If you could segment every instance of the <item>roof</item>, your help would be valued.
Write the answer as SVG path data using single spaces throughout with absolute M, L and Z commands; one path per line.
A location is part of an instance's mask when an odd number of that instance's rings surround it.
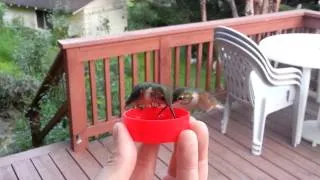
M 86 5 L 93 0 L 0 0 L 1 1 L 7 4 L 17 5 L 18 6 L 31 7 L 35 7 L 38 9 L 56 9 L 74 12 L 75 11 L 81 8 Z

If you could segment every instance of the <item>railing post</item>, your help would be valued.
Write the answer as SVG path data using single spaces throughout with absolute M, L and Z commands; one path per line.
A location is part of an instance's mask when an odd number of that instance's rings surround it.
M 68 103 L 69 109 L 68 107 L 70 118 L 70 134 L 71 144 L 72 150 L 76 152 L 85 150 L 88 145 L 88 138 L 86 133 L 87 125 L 86 97 L 85 90 L 84 66 L 78 54 L 78 50 L 77 47 L 72 49 L 68 49 L 64 50 L 64 57 L 66 70 L 67 90 L 67 96 L 69 104 Z
M 159 69 L 159 83 L 166 85 L 170 87 L 172 86 L 171 73 L 171 67 L 172 61 L 171 54 L 172 56 L 171 49 L 169 46 L 169 41 L 168 37 L 162 37 L 160 41 L 160 50 Z

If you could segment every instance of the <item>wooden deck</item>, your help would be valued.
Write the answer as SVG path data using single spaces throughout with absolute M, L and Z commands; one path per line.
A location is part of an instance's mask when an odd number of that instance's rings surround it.
M 221 114 L 214 113 L 208 114 L 200 114 L 196 117 L 208 123 L 210 132 L 209 171 L 209 179 L 282 179 L 286 180 L 299 179 L 320 179 L 320 147 L 311 147 L 310 143 L 303 141 L 298 147 L 293 148 L 290 143 L 290 117 L 292 109 L 288 108 L 284 110 L 271 115 L 268 118 L 265 136 L 262 156 L 258 157 L 251 155 L 250 151 L 251 143 L 251 139 L 250 110 L 242 106 L 235 107 L 231 114 L 231 121 L 226 135 L 220 134 L 219 129 L 220 124 L 219 121 Z M 106 165 L 112 146 L 112 138 L 106 138 L 98 141 L 91 142 L 87 151 L 78 154 L 74 153 L 70 150 L 68 142 L 64 142 L 55 144 L 0 158 L 0 180 L 13 180 L 17 179 L 24 180 L 52 179 L 57 180 L 68 179 L 72 180 L 93 179 L 102 167 Z M 167 167 L 172 151 L 172 144 L 163 144 L 160 149 L 158 161 L 154 179 L 160 179 L 165 176 Z M 315 118 L 317 106 L 312 99 L 309 99 L 308 105 L 307 118 Z

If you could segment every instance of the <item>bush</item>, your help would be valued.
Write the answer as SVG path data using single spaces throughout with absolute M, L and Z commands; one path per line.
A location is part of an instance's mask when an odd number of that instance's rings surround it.
M 0 2 L 0 26 L 1 28 L 4 24 L 4 19 L 3 19 L 6 8 L 5 4 L 2 2 Z
M 8 109 L 13 107 L 17 109 L 23 110 L 25 106 L 29 105 L 31 102 L 39 86 L 39 85 L 38 81 L 34 79 L 29 76 L 24 76 L 20 78 L 15 77 L 11 75 L 0 73 L 0 111 L 8 110 Z
M 13 58 L 16 64 L 18 64 L 25 74 L 34 76 L 39 79 L 42 79 L 44 74 L 47 73 L 49 67 L 53 59 L 48 60 L 47 58 L 49 53 L 50 48 L 52 48 L 51 41 L 52 36 L 48 32 L 42 31 L 30 31 L 28 34 L 24 33 L 24 36 L 21 37 L 23 43 L 20 43 L 18 47 L 14 50 L 13 54 Z M 23 32 L 29 31 L 26 29 L 24 29 Z M 22 34 L 21 30 L 20 33 Z

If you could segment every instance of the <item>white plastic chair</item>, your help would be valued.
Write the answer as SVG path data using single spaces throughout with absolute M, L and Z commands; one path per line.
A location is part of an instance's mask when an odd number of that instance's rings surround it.
M 286 68 L 274 68 L 263 54 L 259 50 L 257 45 L 250 39 L 244 35 L 230 28 L 221 26 L 215 29 L 215 36 L 214 34 L 216 48 L 219 60 L 222 61 L 227 91 L 227 95 L 223 118 L 221 122 L 221 132 L 226 133 L 232 102 L 237 101 L 248 105 L 253 108 L 253 116 L 252 118 L 253 126 L 252 147 L 251 152 L 255 155 L 261 155 L 266 117 L 271 113 L 292 105 L 295 101 L 296 93 L 299 89 L 301 81 L 301 70 L 292 67 Z

